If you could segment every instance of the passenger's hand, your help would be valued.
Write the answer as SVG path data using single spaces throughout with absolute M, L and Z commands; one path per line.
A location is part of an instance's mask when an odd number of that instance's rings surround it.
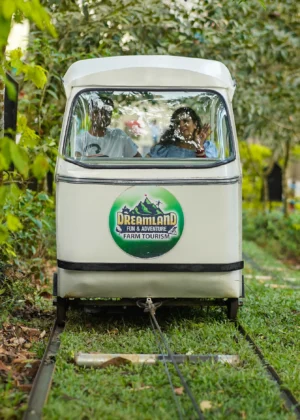
M 203 158 L 207 157 L 206 156 L 205 152 L 204 143 L 206 140 L 210 135 L 212 131 L 210 125 L 208 124 L 204 124 L 201 129 L 197 131 L 195 135 L 196 147 L 196 157 Z
M 204 124 L 200 130 L 199 129 L 198 137 L 199 137 L 202 144 L 203 144 L 205 140 L 209 137 L 212 132 L 211 127 L 209 124 Z

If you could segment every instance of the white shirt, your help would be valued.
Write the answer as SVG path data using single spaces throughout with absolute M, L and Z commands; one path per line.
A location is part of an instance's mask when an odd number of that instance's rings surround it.
M 120 129 L 116 128 L 107 128 L 104 136 L 100 137 L 92 135 L 87 131 L 79 134 L 76 139 L 76 152 L 79 152 L 81 155 L 86 156 L 97 154 L 105 155 L 112 158 L 123 158 L 121 157 L 129 158 L 134 157 L 138 151 L 138 147 L 126 133 Z

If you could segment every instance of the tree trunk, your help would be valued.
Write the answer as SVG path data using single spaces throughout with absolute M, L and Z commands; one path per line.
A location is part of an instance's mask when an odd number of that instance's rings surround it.
M 263 182 L 263 198 L 262 196 L 263 202 L 263 211 L 266 212 L 267 210 L 267 205 L 269 198 L 269 191 L 268 180 L 269 170 L 266 171 L 266 172 L 262 174 Z M 272 167 L 273 169 L 273 165 L 272 163 Z
M 0 76 L 0 138 L 4 136 L 4 109 L 5 91 L 5 85 L 3 80 Z
M 291 138 L 288 138 L 286 143 L 283 167 L 282 170 L 282 177 L 283 197 L 283 212 L 285 217 L 288 217 L 289 213 L 288 204 L 288 189 L 287 170 L 290 158 Z
M 5 85 L 3 80 L 0 75 L 0 140 L 4 135 L 4 109 L 5 91 Z M 0 186 L 2 186 L 3 182 L 3 172 L 4 171 L 0 170 Z

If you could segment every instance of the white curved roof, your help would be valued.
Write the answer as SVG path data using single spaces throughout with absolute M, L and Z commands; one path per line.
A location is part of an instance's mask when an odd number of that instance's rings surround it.
M 76 62 L 70 66 L 63 79 L 67 97 L 70 95 L 72 87 L 145 87 L 192 88 L 223 88 L 228 89 L 230 99 L 232 99 L 235 87 L 229 71 L 223 63 L 216 61 L 203 59 L 172 56 L 163 56 L 159 55 L 149 56 L 137 56 L 123 56 L 89 59 Z

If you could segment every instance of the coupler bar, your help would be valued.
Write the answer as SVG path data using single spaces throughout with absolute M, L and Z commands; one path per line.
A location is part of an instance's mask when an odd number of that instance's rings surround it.
M 75 362 L 78 366 L 89 367 L 105 367 L 114 364 L 124 364 L 128 363 L 137 364 L 154 364 L 161 361 L 173 362 L 168 355 L 162 354 L 114 354 L 92 353 L 81 353 L 81 352 L 75 355 Z M 188 362 L 195 363 L 208 361 L 219 362 L 224 364 L 227 363 L 231 365 L 237 365 L 240 360 L 238 355 L 197 355 L 175 354 L 173 357 L 177 363 L 181 363 Z

